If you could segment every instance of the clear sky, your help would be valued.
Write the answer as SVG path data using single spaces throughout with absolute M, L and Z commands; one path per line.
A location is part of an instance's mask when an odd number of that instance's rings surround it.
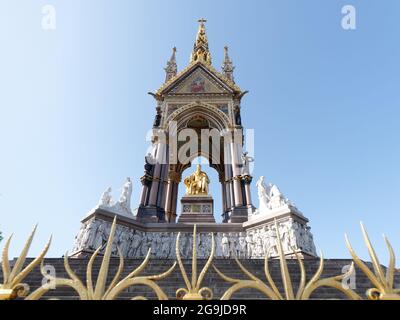
M 400 247 L 400 168 L 399 124 L 400 84 L 400 4 L 398 0 L 372 1 L 298 0 L 250 1 L 171 1 L 31 0 L 9 0 L 0 2 L 0 140 L 0 229 L 6 237 L 14 231 L 11 254 L 17 255 L 34 223 L 40 223 L 30 255 L 37 255 L 51 233 L 55 237 L 48 256 L 60 256 L 71 248 L 82 218 L 97 202 L 105 187 L 112 186 L 116 198 L 127 175 L 134 181 L 133 206 L 138 203 L 144 155 L 149 143 L 144 140 L 154 118 L 155 102 L 146 92 L 156 90 L 164 80 L 164 68 L 174 45 L 178 48 L 177 58 L 179 71 L 187 65 L 197 29 L 197 18 L 207 18 L 207 33 L 215 67 L 219 68 L 222 62 L 224 45 L 229 45 L 231 58 L 236 66 L 235 77 L 240 88 L 251 91 L 242 101 L 242 120 L 245 127 L 255 129 L 255 179 L 262 175 L 276 184 L 309 218 L 317 247 L 329 258 L 349 258 L 343 235 L 348 231 L 352 243 L 363 258 L 367 257 L 358 223 L 364 222 L 385 264 L 387 255 L 381 234 L 385 233 L 398 251 Z M 345 31 L 341 26 L 341 7 L 347 4 L 355 6 L 357 14 L 357 30 Z M 42 6 L 52 4 L 56 10 L 56 30 L 42 30 Z M 219 211 L 221 206 L 216 172 L 211 171 L 211 187 Z M 258 206 L 255 186 L 253 186 L 253 198 Z

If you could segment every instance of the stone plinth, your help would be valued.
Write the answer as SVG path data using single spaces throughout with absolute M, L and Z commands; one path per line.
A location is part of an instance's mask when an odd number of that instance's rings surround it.
M 208 195 L 185 195 L 181 200 L 181 213 L 178 219 L 178 223 L 215 223 L 215 219 L 213 213 L 213 204 L 214 202 L 212 197 Z
M 243 223 L 219 223 L 211 222 L 199 223 L 201 213 L 187 213 L 187 215 L 199 215 L 197 216 L 189 216 L 192 220 L 197 218 L 197 222 L 159 223 L 144 223 L 139 220 L 121 215 L 117 216 L 117 223 L 112 255 L 117 256 L 119 248 L 124 258 L 144 258 L 151 247 L 151 256 L 158 259 L 175 259 L 177 234 L 181 232 L 180 245 L 181 257 L 190 258 L 193 238 L 193 228 L 197 223 L 198 244 L 197 253 L 199 259 L 207 259 L 211 249 L 211 232 L 215 236 L 215 258 L 232 259 L 237 256 L 241 259 L 264 259 L 265 255 L 274 258 L 278 257 L 276 228 L 275 221 L 278 227 L 284 253 L 288 257 L 293 257 L 293 249 L 303 258 L 311 258 L 317 256 L 314 245 L 313 236 L 308 225 L 308 220 L 294 208 L 282 208 L 282 210 L 273 215 L 255 214 L 250 220 Z M 108 239 L 115 214 L 102 208 L 98 208 L 84 218 L 79 232 L 76 237 L 75 243 L 71 256 L 76 257 L 90 256 L 95 250 L 104 246 Z M 208 220 L 213 215 L 206 212 Z M 103 253 L 103 249 L 98 254 Z

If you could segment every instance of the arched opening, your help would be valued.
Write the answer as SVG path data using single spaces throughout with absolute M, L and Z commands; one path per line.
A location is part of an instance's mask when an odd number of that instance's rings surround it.
M 247 219 L 248 213 L 253 210 L 249 189 L 251 180 L 250 175 L 242 175 L 240 164 L 240 157 L 242 153 L 242 146 L 241 139 L 235 140 L 234 138 L 242 135 L 241 131 L 231 127 L 228 115 L 214 105 L 196 102 L 187 104 L 172 113 L 166 120 L 167 124 L 162 131 L 169 138 L 164 141 L 155 139 L 154 149 L 157 154 L 156 158 L 168 158 L 168 163 L 157 162 L 154 166 L 150 166 L 142 180 L 143 187 L 138 216 L 140 221 L 153 222 L 164 221 L 175 224 L 177 216 L 181 213 L 181 199 L 185 192 L 184 179 L 196 170 L 191 166 L 198 161 L 206 164 L 202 169 L 209 175 L 212 199 L 207 200 L 191 199 L 190 212 L 196 212 L 192 204 L 197 208 L 201 207 L 200 214 L 195 216 L 196 221 L 191 221 L 191 218 L 182 215 L 182 222 L 194 223 L 199 222 L 210 223 L 210 217 L 217 222 L 232 223 L 241 223 Z M 193 185 L 203 184 L 201 174 L 191 176 Z M 214 201 L 214 215 L 208 215 L 212 211 L 207 211 Z M 188 167 L 192 167 L 191 173 L 184 173 Z M 193 203 L 198 200 L 198 205 Z
M 210 166 L 209 162 L 207 158 L 203 156 L 199 156 L 192 159 L 191 163 L 184 168 L 182 172 L 182 181 L 179 185 L 178 190 L 178 201 L 184 197 L 186 193 L 186 189 L 183 180 L 194 172 L 197 164 L 201 164 L 201 169 L 207 174 L 210 180 L 209 189 L 209 194 L 213 197 L 214 201 L 214 217 L 217 223 L 222 223 L 222 214 L 223 210 L 221 190 L 221 184 L 219 180 L 219 174 L 216 169 Z M 181 208 L 178 203 L 177 211 L 178 217 L 181 213 Z

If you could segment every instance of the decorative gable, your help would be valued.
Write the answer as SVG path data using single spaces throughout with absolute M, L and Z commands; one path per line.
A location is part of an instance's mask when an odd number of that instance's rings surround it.
M 220 82 L 213 78 L 201 68 L 197 68 L 177 85 L 169 91 L 169 93 L 184 94 L 190 94 L 213 93 L 229 93 L 229 92 L 225 85 L 221 84 Z
M 240 89 L 229 80 L 210 66 L 206 66 L 200 62 L 191 65 L 180 73 L 165 83 L 157 92 L 158 95 L 179 94 L 185 95 L 188 94 L 231 94 L 236 92 L 240 92 Z

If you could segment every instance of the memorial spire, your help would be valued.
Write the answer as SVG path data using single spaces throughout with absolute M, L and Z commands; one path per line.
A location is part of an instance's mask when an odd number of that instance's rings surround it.
M 205 22 L 208 21 L 204 19 L 200 19 L 199 21 L 198 19 L 199 25 L 199 27 L 194 46 L 190 61 L 191 63 L 200 61 L 208 65 L 211 65 L 211 55 L 209 51 L 208 42 L 208 41 L 205 28 Z
M 175 46 L 172 50 L 172 54 L 169 61 L 168 60 L 167 65 L 164 69 L 166 73 L 166 77 L 165 81 L 167 81 L 171 79 L 172 77 L 176 76 L 177 72 L 176 53 L 177 50 Z
M 224 49 L 224 59 L 222 67 L 223 74 L 230 80 L 234 83 L 234 79 L 233 72 L 235 68 L 233 65 L 232 61 L 229 56 L 228 50 L 228 46 L 225 46 Z

